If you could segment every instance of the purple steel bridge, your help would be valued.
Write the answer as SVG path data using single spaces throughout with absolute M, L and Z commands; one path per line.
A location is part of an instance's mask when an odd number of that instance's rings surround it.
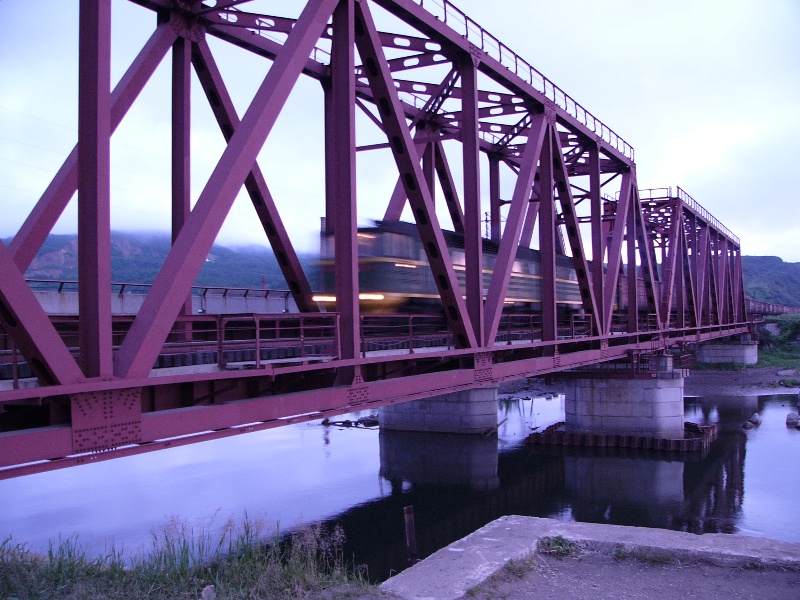
M 2 336 L 0 395 L 0 478 L 170 447 L 604 362 L 749 332 L 738 239 L 680 188 L 638 190 L 633 148 L 600 120 L 447 0 L 307 0 L 303 2 L 228 0 L 131 0 L 153 12 L 153 33 L 112 90 L 111 83 L 111 0 L 80 0 L 78 141 L 9 245 L 0 244 L 0 321 Z M 111 280 L 110 203 L 110 138 L 167 54 L 172 66 L 172 248 L 134 315 L 116 315 L 111 302 L 123 293 Z M 324 161 L 306 166 L 326 176 L 323 236 L 327 289 L 312 289 L 257 158 L 301 76 L 319 80 L 323 89 Z M 192 286 L 235 199 L 244 186 L 284 275 L 297 312 L 211 314 L 192 311 Z M 76 191 L 79 256 L 77 316 L 47 314 L 24 274 Z M 191 85 L 193 70 L 227 144 L 193 208 L 190 202 Z M 358 229 L 356 155 L 381 151 L 398 181 L 377 227 Z M 229 43 L 264 60 L 269 68 L 246 111 L 238 115 L 209 41 L 217 48 Z M 357 145 L 356 124 L 381 134 L 381 144 Z M 404 289 L 380 289 L 401 272 L 419 274 Z M 367 272 L 389 264 L 388 276 L 367 283 Z M 393 239 L 411 248 L 406 254 L 387 249 Z M 387 244 L 368 250 L 368 241 L 384 237 Z M 413 224 L 398 222 L 408 204 Z M 489 197 L 480 197 L 483 177 Z

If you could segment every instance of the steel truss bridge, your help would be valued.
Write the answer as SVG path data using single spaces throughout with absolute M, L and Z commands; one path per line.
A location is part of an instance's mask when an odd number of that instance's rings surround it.
M 0 478 L 174 446 L 587 365 L 748 332 L 738 239 L 681 189 L 638 190 L 633 148 L 600 120 L 447 0 L 309 0 L 295 3 L 254 0 L 132 0 L 154 13 L 152 33 L 113 90 L 111 84 L 111 0 L 80 0 L 78 141 L 11 242 L 0 246 L 0 322 L 5 333 L 3 361 L 13 374 L 0 384 Z M 172 248 L 136 316 L 121 319 L 111 313 L 110 140 L 159 64 L 171 59 Z M 307 166 L 325 175 L 325 233 L 334 236 L 336 312 L 319 308 L 257 158 L 301 76 L 319 80 L 323 91 L 324 161 Z M 437 288 L 445 321 L 425 324 L 422 316 L 381 317 L 359 313 L 356 154 L 382 151 L 398 182 L 385 204 L 384 221 L 398 220 L 408 203 Z M 192 315 L 189 300 L 196 277 L 240 189 L 245 188 L 300 312 L 296 314 Z M 75 319 L 50 318 L 23 275 L 77 191 L 80 313 Z M 227 144 L 193 208 L 189 199 L 192 71 Z M 238 115 L 210 44 L 232 45 L 265 61 L 269 68 L 246 111 Z M 541 299 L 532 315 L 511 314 L 503 310 L 518 247 L 535 247 L 540 253 Z M 557 304 L 556 258 L 569 256 L 580 293 L 580 306 L 566 316 Z M 497 244 L 489 284 L 485 284 L 481 215 L 488 204 L 491 238 Z M 458 277 L 443 232 L 450 229 L 464 236 L 463 285 Z M 379 143 L 356 144 L 356 123 L 380 138 Z M 488 178 L 489 197 L 481 203 L 481 180 Z M 18 376 L 23 365 L 32 371 L 30 379 Z

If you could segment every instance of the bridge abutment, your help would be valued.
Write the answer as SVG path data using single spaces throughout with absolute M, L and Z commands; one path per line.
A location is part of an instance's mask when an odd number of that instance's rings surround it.
M 596 376 L 578 377 L 567 380 L 565 392 L 565 424 L 567 432 L 578 432 L 598 434 L 613 434 L 672 439 L 684 438 L 683 371 L 674 369 L 671 356 L 663 356 L 658 358 L 658 369 L 654 376 L 614 375 L 600 374 Z
M 749 334 L 743 334 L 733 338 L 705 343 L 698 346 L 697 361 L 701 363 L 716 364 L 755 365 L 758 361 L 758 342 Z
M 440 433 L 483 434 L 497 426 L 497 386 L 459 391 L 431 397 L 426 399 L 383 407 L 380 412 L 380 423 L 382 429 L 390 430 Z

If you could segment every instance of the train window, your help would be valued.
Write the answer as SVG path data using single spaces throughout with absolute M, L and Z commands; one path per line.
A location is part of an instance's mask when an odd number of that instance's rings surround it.
M 458 250 L 451 250 L 451 257 L 453 265 L 464 266 L 465 264 L 465 252 Z

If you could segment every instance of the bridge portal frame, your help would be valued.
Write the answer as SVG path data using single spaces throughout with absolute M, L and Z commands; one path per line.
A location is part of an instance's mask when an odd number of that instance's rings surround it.
M 38 404 L 50 407 L 47 425 L 0 432 L 0 477 L 138 452 L 451 391 L 618 358 L 632 351 L 747 332 L 738 240 L 684 193 L 646 198 L 638 191 L 633 149 L 606 125 L 446 0 L 434 6 L 421 0 L 307 0 L 299 15 L 286 16 L 245 12 L 246 0 L 227 0 L 210 7 L 197 0 L 131 0 L 157 14 L 157 27 L 114 89 L 110 90 L 110 0 L 80 0 L 80 135 L 77 143 L 8 247 L 0 243 L 0 323 L 38 378 L 27 387 L 0 391 L 0 408 Z M 320 80 L 325 96 L 326 223 L 336 240 L 337 352 L 335 359 L 320 363 L 261 364 L 256 372 L 230 371 L 160 375 L 151 369 L 186 312 L 192 285 L 241 187 L 247 191 L 299 309 L 308 314 L 319 310 L 276 203 L 256 159 L 301 74 Z M 132 323 L 117 344 L 110 312 L 109 144 L 111 136 L 170 49 L 172 53 L 172 165 L 173 247 Z M 398 170 L 398 182 L 383 219 L 397 220 L 408 201 L 434 277 L 456 347 L 401 357 L 364 354 L 358 302 L 355 153 L 386 148 Z M 23 275 L 76 190 L 79 218 L 79 347 L 68 347 L 36 300 Z M 499 331 L 517 247 L 530 245 L 537 231 L 542 260 L 541 339 L 503 346 Z M 190 66 L 196 72 L 227 145 L 194 208 L 189 212 Z M 247 110 L 239 118 L 208 41 L 209 35 L 273 62 Z M 589 328 L 579 339 L 559 340 L 555 256 L 571 256 Z M 491 235 L 500 245 L 489 289 L 483 290 L 480 182 L 483 156 L 488 164 Z M 454 229 L 465 235 L 466 285 L 459 285 L 434 205 L 440 188 Z M 355 110 L 360 109 L 387 139 L 383 144 L 356 147 Z M 627 324 L 624 333 L 614 329 L 621 271 L 627 276 Z M 456 182 L 445 147 L 460 142 L 463 180 Z M 405 32 L 378 29 L 375 13 L 383 24 L 390 14 Z M 513 181 L 510 201 L 500 198 L 504 182 Z M 501 206 L 506 206 L 506 225 L 501 227 Z

